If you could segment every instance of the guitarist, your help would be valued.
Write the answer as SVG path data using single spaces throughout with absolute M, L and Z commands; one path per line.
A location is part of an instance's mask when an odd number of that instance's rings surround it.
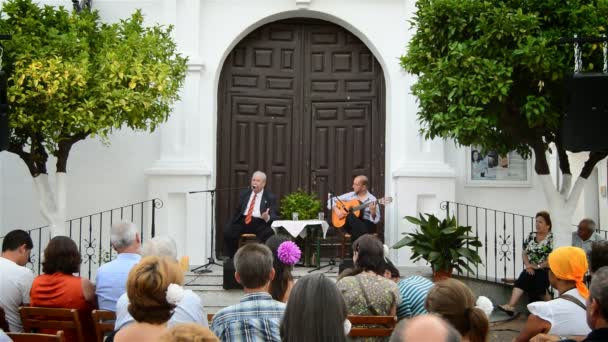
M 354 178 L 352 187 L 353 191 L 341 195 L 336 198 L 329 198 L 327 207 L 332 209 L 340 220 L 346 216 L 346 222 L 344 226 L 345 231 L 351 235 L 351 241 L 354 242 L 362 235 L 376 232 L 376 225 L 380 220 L 380 211 L 377 207 L 376 201 L 376 197 L 368 191 L 368 178 L 364 175 L 359 175 Z M 370 205 L 363 209 L 360 217 L 356 217 L 353 213 L 348 213 L 337 208 L 335 204 L 339 203 L 338 199 L 341 201 L 348 201 L 354 199 L 358 199 L 361 203 L 372 202 Z

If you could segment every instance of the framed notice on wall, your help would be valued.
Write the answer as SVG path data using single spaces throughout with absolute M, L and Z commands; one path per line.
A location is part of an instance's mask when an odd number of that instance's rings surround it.
M 483 154 L 481 148 L 477 146 L 471 146 L 466 149 L 467 171 L 466 180 L 466 184 L 470 186 L 487 186 L 492 187 L 496 186 L 505 187 L 523 187 L 530 186 L 531 170 L 531 161 L 525 159 L 514 150 L 505 155 L 501 155 L 494 151 L 487 151 Z

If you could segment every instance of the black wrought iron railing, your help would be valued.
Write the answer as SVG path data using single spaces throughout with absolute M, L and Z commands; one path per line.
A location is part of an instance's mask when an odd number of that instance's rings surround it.
M 110 229 L 112 224 L 125 220 L 131 221 L 140 228 L 140 236 L 142 241 L 155 236 L 156 224 L 156 211 L 163 207 L 163 202 L 159 199 L 152 199 L 72 219 L 66 221 L 67 235 L 74 240 L 78 246 L 83 260 L 79 274 L 93 280 L 99 266 L 113 259 L 117 255 L 110 244 Z M 36 274 L 41 274 L 41 266 L 42 253 L 50 238 L 48 225 L 37 228 L 27 230 L 33 241 L 34 245 L 28 265 Z M 1 244 L 4 237 L 0 237 Z
M 513 281 L 523 269 L 523 244 L 528 235 L 535 230 L 535 221 L 533 217 L 499 210 L 453 202 L 442 202 L 441 209 L 451 216 L 455 216 L 459 226 L 472 226 L 472 232 L 482 243 L 482 247 L 475 248 L 483 263 L 476 265 L 469 264 L 474 272 L 465 271 L 461 276 L 492 282 L 501 283 Z

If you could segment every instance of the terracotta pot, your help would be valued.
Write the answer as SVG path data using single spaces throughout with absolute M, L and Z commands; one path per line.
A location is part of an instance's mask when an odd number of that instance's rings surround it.
M 449 270 L 438 270 L 433 272 L 433 282 L 435 282 L 451 278 L 452 274 L 452 269 L 447 269 Z

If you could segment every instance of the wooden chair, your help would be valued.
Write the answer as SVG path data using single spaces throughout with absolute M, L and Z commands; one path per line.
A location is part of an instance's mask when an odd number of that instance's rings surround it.
M 0 329 L 1 329 L 6 332 L 10 331 L 8 323 L 6 320 L 5 312 L 3 308 L 0 307 Z
M 239 248 L 248 243 L 253 243 L 258 242 L 256 234 L 252 234 L 244 233 L 246 234 L 241 234 L 240 237 L 238 245 Z
M 28 333 L 14 333 L 8 332 L 7 335 L 15 342 L 61 342 L 65 341 L 63 331 L 59 330 L 55 335 L 46 334 Z
M 23 326 L 25 332 L 34 332 L 34 330 L 46 329 L 59 330 L 71 330 L 75 331 L 79 342 L 85 342 L 80 320 L 76 309 L 53 308 L 31 307 L 20 307 L 19 310 Z
M 114 324 L 116 319 L 116 315 L 114 311 L 100 310 L 93 310 L 92 313 L 93 322 L 95 327 L 95 331 L 97 342 L 103 342 L 105 335 L 110 332 L 114 331 Z
M 361 316 L 353 315 L 347 317 L 353 326 L 349 334 L 350 337 L 386 337 L 391 335 L 397 322 L 396 317 L 392 316 Z M 360 325 L 381 325 L 385 327 L 360 327 Z

